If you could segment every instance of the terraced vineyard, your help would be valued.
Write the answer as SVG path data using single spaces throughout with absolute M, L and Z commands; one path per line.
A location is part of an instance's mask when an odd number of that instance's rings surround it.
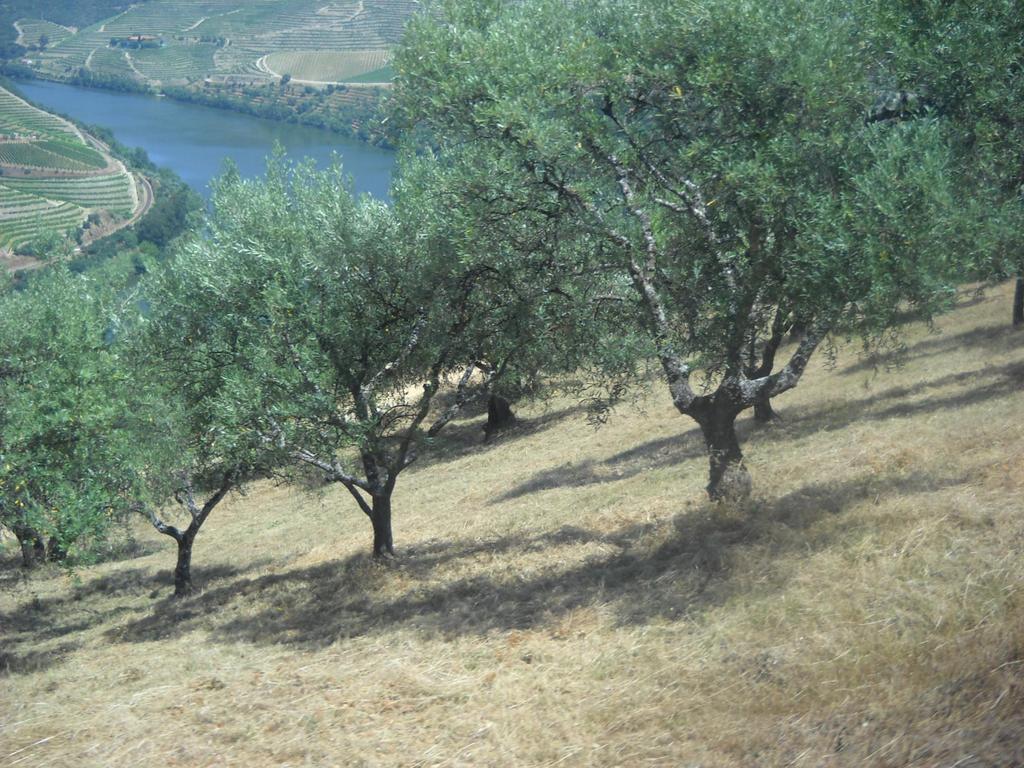
M 385 68 L 390 60 L 390 52 L 380 49 L 371 50 L 286 52 L 274 53 L 261 60 L 264 71 L 276 76 L 290 74 L 293 79 L 302 82 L 337 82 L 348 81 Z
M 90 53 L 85 68 L 92 73 L 104 75 L 115 75 L 133 78 L 134 74 L 128 62 L 128 52 L 120 49 L 105 47 L 94 50 Z
M 0 88 L 0 133 L 8 135 L 41 133 L 59 136 L 63 134 L 79 135 L 76 129 L 68 123 L 49 113 L 37 109 L 8 91 Z
M 16 23 L 16 29 L 20 30 L 19 43 L 27 47 L 37 45 L 44 36 L 48 41 L 48 46 L 57 44 L 74 34 L 73 30 L 59 24 L 39 19 L 19 19 Z
M 86 223 L 92 228 L 89 236 L 94 237 L 113 229 L 140 209 L 141 201 L 135 178 L 122 164 L 96 147 L 72 124 L 34 107 L 8 91 L 0 88 L 0 193 L 0 263 L 14 251 L 23 250 L 49 235 L 67 236 Z
M 46 150 L 32 143 L 6 143 L 0 143 L 0 165 L 12 165 L 36 168 L 47 168 L 64 169 L 81 167 L 78 163 Z
M 408 18 L 420 8 L 419 0 L 246 0 L 153 0 L 74 33 L 52 24 L 48 49 L 34 55 L 33 64 L 43 75 L 72 78 L 80 70 L 100 76 L 117 76 L 157 85 L 180 85 L 197 78 L 242 76 L 268 80 L 280 74 L 315 83 L 378 82 L 391 76 L 386 64 Z M 126 38 L 136 35 L 152 36 L 157 47 L 126 51 L 111 46 L 111 38 Z M 32 33 L 44 29 L 45 20 L 32 20 Z M 378 74 L 367 80 L 368 73 Z
M 64 76 L 81 67 L 89 68 L 96 54 L 108 48 L 110 35 L 108 35 L 100 23 L 81 30 L 55 44 L 51 44 L 46 50 L 32 56 L 35 68 L 48 75 Z
M 72 204 L 51 201 L 35 196 L 21 195 L 11 198 L 8 190 L 0 185 L 0 248 L 15 250 L 23 247 L 34 241 L 51 234 L 65 234 L 68 230 L 79 226 L 86 216 L 85 210 Z
M 177 81 L 183 79 L 201 77 L 212 69 L 214 56 L 216 49 L 212 44 L 194 44 L 170 45 L 162 48 L 137 50 L 128 52 L 130 59 L 134 64 L 135 69 L 147 79 L 160 82 Z
M 84 209 L 103 210 L 122 216 L 130 215 L 138 203 L 138 199 L 134 184 L 129 174 L 109 174 L 101 176 L 78 178 L 7 178 L 0 180 L 0 185 L 7 190 L 47 199 L 64 201 Z

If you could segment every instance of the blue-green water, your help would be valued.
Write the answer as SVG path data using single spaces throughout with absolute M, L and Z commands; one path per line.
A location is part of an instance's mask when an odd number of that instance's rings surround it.
M 125 146 L 143 148 L 155 164 L 171 169 L 202 195 L 209 196 L 208 182 L 223 170 L 224 159 L 231 157 L 243 176 L 260 175 L 265 167 L 265 160 L 276 141 L 283 145 L 291 159 L 313 158 L 321 168 L 329 164 L 333 153 L 340 155 L 344 169 L 352 177 L 356 192 L 366 192 L 386 200 L 395 154 L 320 129 L 272 121 L 232 112 L 140 94 L 119 93 L 42 81 L 19 81 L 16 88 L 27 98 L 40 106 L 89 124 L 105 126 Z

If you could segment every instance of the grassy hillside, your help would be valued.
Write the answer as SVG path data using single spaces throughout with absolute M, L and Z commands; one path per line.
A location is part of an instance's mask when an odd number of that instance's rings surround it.
M 0 0 L 0 56 L 22 56 L 28 49 L 38 45 L 40 35 L 45 34 L 51 43 L 56 43 L 70 32 L 121 12 L 131 5 L 140 5 L 149 0 L 135 0 L 133 4 L 122 0 Z
M 147 3 L 131 6 L 89 26 L 48 35 L 50 44 L 29 54 L 33 67 L 45 75 L 59 78 L 88 76 L 117 77 L 156 86 L 181 85 L 211 77 L 222 78 L 241 77 L 250 83 L 267 82 L 289 73 L 296 79 L 320 83 L 344 83 L 382 69 L 390 49 L 400 37 L 405 21 L 420 5 L 414 0 L 344 0 L 327 4 L 319 0 L 262 0 L 240 4 L 231 0 L 151 0 Z M 48 18 L 9 19 L 23 32 L 21 40 L 36 42 Z M 132 42 L 133 36 L 150 36 L 146 47 Z M 275 58 L 271 67 L 265 61 L 268 56 Z
M 979 298 L 968 293 L 935 332 L 913 327 L 903 367 L 840 348 L 831 367 L 818 358 L 798 389 L 777 400 L 783 421 L 767 428 L 741 423 L 759 496 L 745 509 L 710 506 L 704 499 L 706 463 L 698 430 L 675 413 L 662 387 L 653 386 L 640 411 L 625 409 L 595 432 L 571 401 L 523 412 L 518 430 L 481 447 L 481 417 L 456 426 L 437 457 L 404 475 L 396 496 L 396 534 L 405 558 L 397 570 L 368 564 L 369 530 L 343 488 L 306 492 L 265 483 L 218 510 L 196 542 L 195 577 L 203 592 L 183 602 L 170 601 L 172 542 L 140 526 L 134 557 L 89 568 L 71 577 L 53 571 L 22 580 L 9 544 L 0 601 L 0 757 L 19 766 L 359 765 L 364 766 L 1007 766 L 1024 764 L 1024 575 L 1019 564 L 1024 532 L 1024 334 L 1009 329 L 1007 286 Z
M 110 219 L 126 220 L 145 205 L 144 195 L 140 195 L 136 180 L 123 164 L 109 155 L 100 144 L 91 140 L 69 122 L 37 108 L 0 87 L 0 266 L 13 264 L 16 251 L 31 251 L 34 244 L 53 235 L 70 236 L 91 214 L 95 214 L 92 237 L 118 224 Z

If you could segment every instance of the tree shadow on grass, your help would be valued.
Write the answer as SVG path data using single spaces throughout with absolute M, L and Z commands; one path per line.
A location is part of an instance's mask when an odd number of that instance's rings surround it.
M 540 471 L 527 480 L 492 499 L 491 504 L 501 503 L 541 491 L 559 488 L 576 488 L 619 481 L 630 478 L 648 471 L 679 465 L 685 461 L 706 456 L 706 450 L 699 429 L 690 429 L 680 434 L 659 438 L 621 452 L 603 460 L 585 460 Z
M 939 412 L 954 414 L 957 410 L 1024 391 L 1024 363 L 1015 362 L 999 366 L 991 366 L 949 374 L 908 386 L 893 387 L 862 398 L 834 401 L 819 407 L 786 414 L 774 429 L 760 430 L 750 421 L 745 421 L 740 428 L 741 441 L 751 437 L 768 441 L 799 438 L 818 432 L 840 429 L 854 423 L 889 420 Z M 957 393 L 919 399 L 912 399 L 930 390 L 967 384 L 973 381 L 986 381 Z
M 1024 362 L 949 374 L 910 386 L 894 387 L 863 398 L 849 399 L 806 410 L 783 412 L 781 419 L 767 428 L 748 416 L 737 421 L 737 433 L 744 448 L 799 439 L 819 432 L 837 430 L 858 422 L 884 421 L 895 418 L 909 418 L 917 415 L 958 409 L 1024 391 Z M 491 504 L 497 504 L 534 493 L 561 488 L 577 488 L 608 483 L 630 478 L 647 471 L 680 465 L 686 461 L 707 456 L 700 429 L 694 427 L 672 435 L 651 440 L 602 460 L 589 459 L 539 471 L 527 480 L 492 499 Z M 986 378 L 991 381 L 959 393 L 919 400 L 910 400 L 932 389 L 958 385 Z M 683 424 L 691 421 L 685 417 L 680 417 Z
M 505 536 L 482 542 L 430 542 L 406 558 L 399 575 L 408 589 L 394 600 L 379 596 L 380 590 L 394 583 L 392 570 L 370 566 L 363 556 L 225 584 L 185 602 L 164 601 L 148 616 L 110 633 L 115 640 L 141 642 L 184 635 L 200 628 L 222 641 L 320 648 L 343 639 L 409 630 L 433 637 L 482 636 L 489 632 L 550 627 L 575 609 L 594 605 L 613 612 L 621 625 L 642 624 L 656 618 L 674 619 L 706 610 L 748 586 L 729 578 L 745 547 L 766 546 L 773 558 L 798 550 L 804 554 L 828 547 L 834 541 L 826 535 L 806 536 L 807 529 L 823 518 L 838 515 L 861 500 L 934 491 L 967 482 L 967 477 L 939 477 L 920 472 L 885 476 L 866 475 L 841 482 L 813 484 L 777 499 L 756 503 L 741 512 L 705 507 L 677 517 L 669 534 L 651 524 L 632 524 L 610 534 L 572 526 L 536 536 Z M 515 558 L 537 550 L 551 552 L 551 566 L 529 576 L 494 576 L 512 569 L 444 580 L 438 568 L 482 556 Z M 561 566 L 559 546 L 598 544 L 584 561 Z M 247 595 L 259 595 L 258 611 L 230 609 Z M 779 575 L 774 585 L 769 580 L 757 588 L 781 589 L 786 579 Z M 845 533 L 841 526 L 828 529 L 836 536 Z M 648 543 L 654 534 L 662 542 L 656 547 Z
M 173 590 L 173 570 L 163 570 L 155 573 L 145 568 L 130 568 L 107 574 L 76 584 L 54 596 L 34 596 L 26 589 L 25 599 L 14 609 L 0 614 L 0 671 L 6 666 L 13 671 L 37 671 L 53 664 L 78 647 L 79 643 L 62 643 L 57 650 L 33 650 L 32 646 L 77 634 L 108 623 L 122 616 L 137 614 L 140 606 L 118 599 L 144 596 L 170 595 Z M 216 583 L 238 578 L 244 571 L 227 564 L 196 568 L 197 581 Z M 31 576 L 24 584 L 31 589 Z M 261 566 L 253 563 L 252 568 Z
M 77 649 L 78 645 L 65 643 L 51 649 L 41 650 L 31 650 L 23 652 L 0 651 L 0 679 L 6 675 L 21 675 L 37 673 L 58 665 L 72 652 Z
M 980 347 L 995 352 L 1007 352 L 1024 345 L 1024 334 L 1017 332 L 1007 323 L 980 327 L 957 333 L 944 333 L 938 332 L 925 339 L 902 348 L 867 354 L 855 363 L 843 367 L 839 372 L 843 375 L 855 375 L 860 373 L 898 370 L 910 361 L 948 354 L 959 349 Z
M 462 420 L 451 423 L 433 440 L 433 445 L 421 452 L 421 456 L 409 470 L 411 472 L 440 463 L 444 463 L 471 455 L 479 455 L 510 442 L 543 432 L 569 418 L 585 413 L 586 407 L 583 403 L 562 408 L 546 411 L 535 417 L 518 417 L 514 425 L 496 434 L 489 442 L 485 443 L 482 425 L 479 420 L 467 421 Z

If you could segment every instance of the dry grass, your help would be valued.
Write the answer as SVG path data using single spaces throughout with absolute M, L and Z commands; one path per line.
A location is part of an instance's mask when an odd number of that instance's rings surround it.
M 405 565 L 389 570 L 368 565 L 369 529 L 342 488 L 315 495 L 266 485 L 218 510 L 197 543 L 195 576 L 205 591 L 184 603 L 170 601 L 171 542 L 139 529 L 145 555 L 88 569 L 76 581 L 53 572 L 22 584 L 12 574 L 0 595 L 1 655 L 9 671 L 0 677 L 0 766 L 866 766 L 1024 766 L 1024 579 L 1019 556 L 1024 538 L 1024 334 L 1009 330 L 1006 288 L 964 306 L 942 322 L 943 334 L 912 328 L 904 367 L 877 373 L 846 351 L 829 370 L 819 361 L 798 390 L 778 400 L 784 422 L 768 429 L 741 424 L 759 498 L 746 509 L 713 508 L 703 501 L 706 466 L 697 432 L 673 412 L 661 388 L 653 388 L 643 412 L 622 412 L 600 431 L 591 430 L 569 404 L 527 415 L 519 432 L 474 450 L 481 424 L 458 425 L 443 447 L 447 459 L 411 470 L 398 487 L 396 530 Z

